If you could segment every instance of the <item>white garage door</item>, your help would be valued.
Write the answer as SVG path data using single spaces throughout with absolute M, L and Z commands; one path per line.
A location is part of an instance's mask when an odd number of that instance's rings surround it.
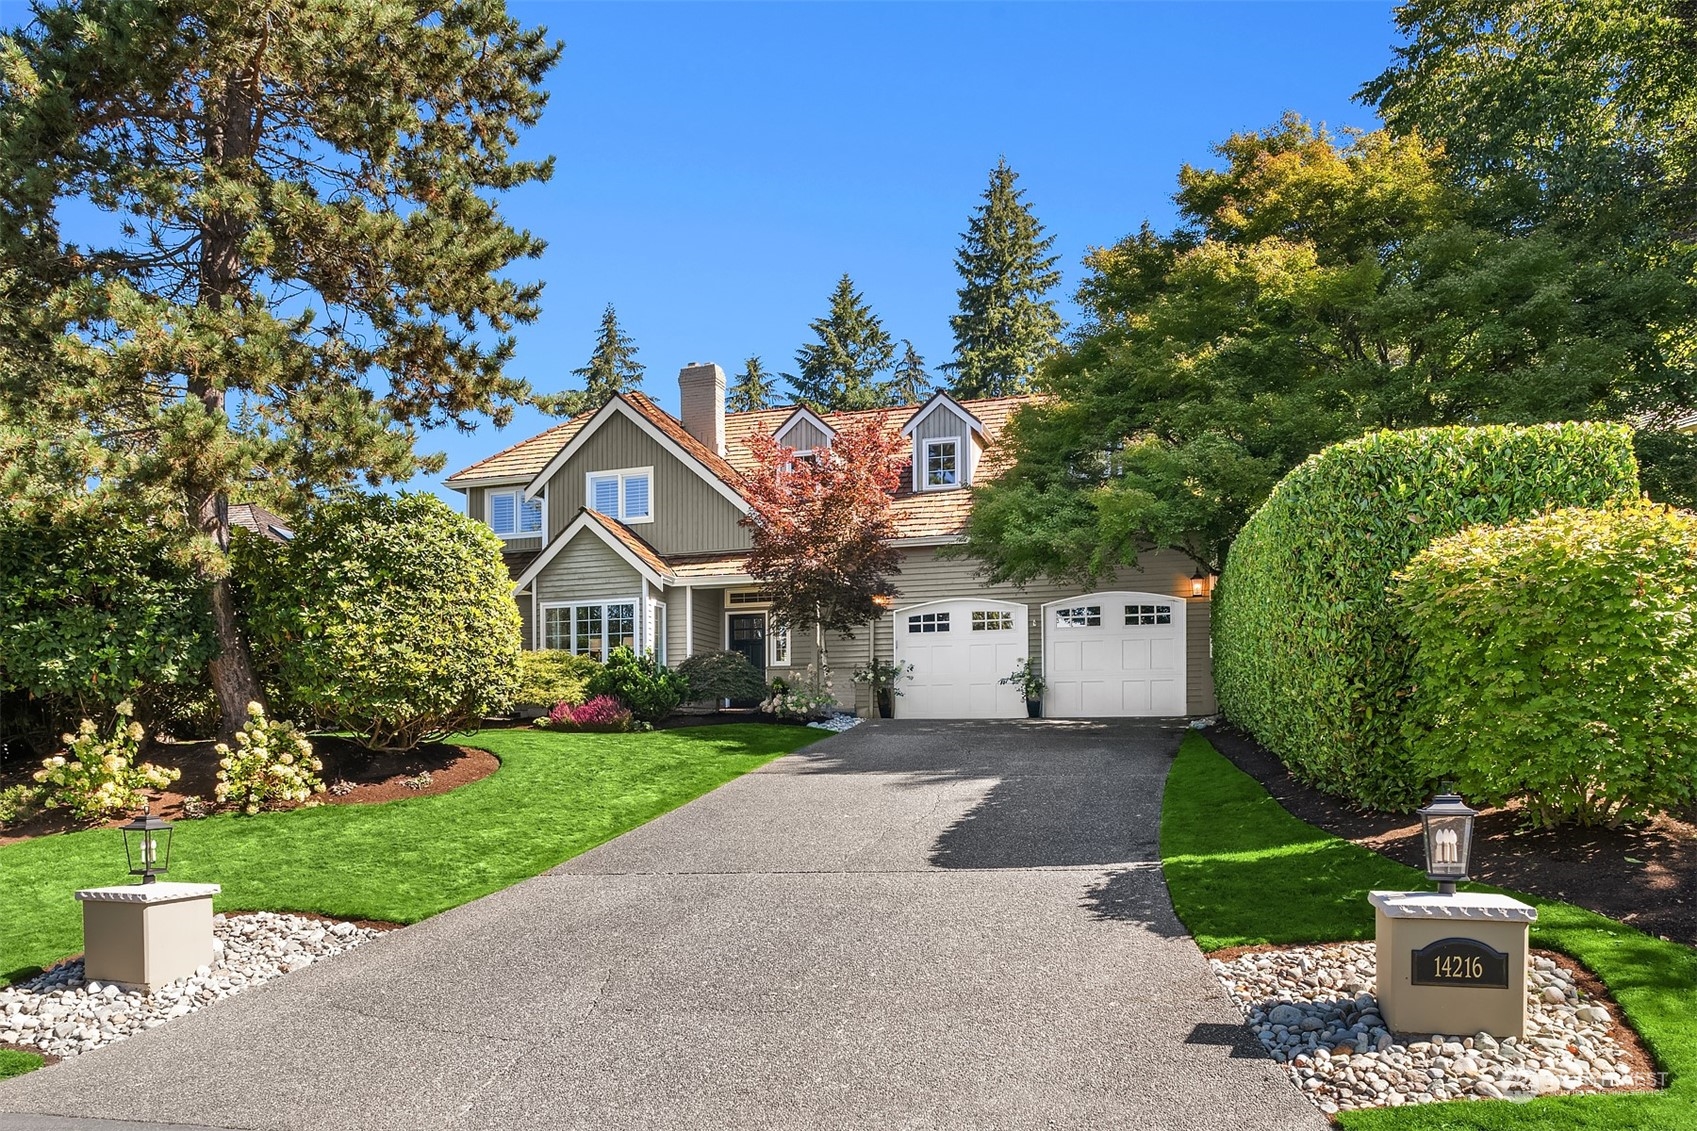
M 913 664 L 913 678 L 899 682 L 902 694 L 893 700 L 896 718 L 1022 718 L 1026 712 L 1020 689 L 999 684 L 1029 652 L 1028 606 L 1022 604 L 985 600 L 943 600 L 897 610 L 894 615 L 894 653 L 897 664 Z
M 1044 675 L 1048 683 L 1044 714 L 1049 717 L 1178 716 L 1186 714 L 1185 602 L 1178 597 L 1140 592 L 1096 592 L 1043 605 Z

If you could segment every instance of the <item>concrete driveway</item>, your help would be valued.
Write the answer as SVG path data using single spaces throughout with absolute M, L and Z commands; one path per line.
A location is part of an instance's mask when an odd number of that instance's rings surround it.
M 874 722 L 786 757 L 544 875 L 124 1042 L 0 1086 L 0 1110 L 224 1128 L 999 1128 L 1322 1129 L 1326 1123 L 1254 1044 L 1170 910 L 1156 851 L 1161 788 L 1182 723 L 1082 722 Z M 84 1122 L 0 1114 L 0 1128 L 72 1128 Z

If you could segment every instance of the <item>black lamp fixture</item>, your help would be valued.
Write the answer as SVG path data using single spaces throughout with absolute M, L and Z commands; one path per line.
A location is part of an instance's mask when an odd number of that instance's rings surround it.
M 1452 793 L 1445 793 L 1436 797 L 1430 805 L 1418 811 L 1423 825 L 1428 879 L 1437 883 L 1440 894 L 1455 895 L 1457 882 L 1467 880 L 1473 823 L 1478 813 L 1464 804 L 1460 796 Z
M 1206 585 L 1206 578 L 1199 565 L 1194 572 L 1191 579 L 1191 596 L 1198 598 L 1204 596 Z
M 123 834 L 129 874 L 142 876 L 141 884 L 153 884 L 159 875 L 168 871 L 172 832 L 172 824 L 151 814 L 150 805 L 143 813 L 121 828 Z

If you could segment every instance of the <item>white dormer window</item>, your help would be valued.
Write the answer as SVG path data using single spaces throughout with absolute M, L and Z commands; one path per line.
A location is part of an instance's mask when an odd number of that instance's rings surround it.
M 543 532 L 543 506 L 541 498 L 525 499 L 522 489 L 489 491 L 486 501 L 488 524 L 495 533 L 504 538 L 524 538 L 541 537 Z
M 957 438 L 925 439 L 921 467 L 923 478 L 923 487 L 928 490 L 956 487 L 960 485 L 960 443 Z
M 643 523 L 652 521 L 652 468 L 632 468 L 588 473 L 586 477 L 586 501 L 590 508 L 606 516 L 628 523 Z

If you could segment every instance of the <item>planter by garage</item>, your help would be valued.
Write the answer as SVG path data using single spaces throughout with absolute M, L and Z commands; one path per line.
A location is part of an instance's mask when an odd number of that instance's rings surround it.
M 1042 702 L 1040 698 L 1035 698 L 1026 700 L 1027 717 L 1034 719 L 1042 717 Z

